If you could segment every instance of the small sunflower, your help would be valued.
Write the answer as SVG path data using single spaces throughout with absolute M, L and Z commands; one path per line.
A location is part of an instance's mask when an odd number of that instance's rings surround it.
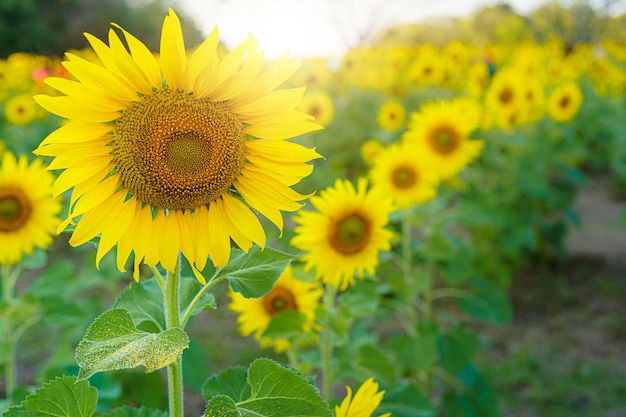
M 553 90 L 549 96 L 548 103 L 548 111 L 553 120 L 560 122 L 566 122 L 574 118 L 577 114 L 583 102 L 583 94 L 579 85 L 574 82 L 569 82 L 559 86 Z
M 57 216 L 61 209 L 61 203 L 56 199 L 52 198 L 52 185 L 54 178 L 52 174 L 46 171 L 42 161 L 38 158 L 29 164 L 26 155 L 21 155 L 18 160 L 10 151 L 4 151 L 1 158 L 0 173 L 0 265 L 9 265 L 18 263 L 24 254 L 29 255 L 33 253 L 34 248 L 46 249 L 53 241 L 53 231 L 59 220 Z
M 229 307 L 232 311 L 239 313 L 237 320 L 239 324 L 239 332 L 244 337 L 254 333 L 254 338 L 260 342 L 262 348 L 273 347 L 278 354 L 290 347 L 290 342 L 285 339 L 274 339 L 270 337 L 261 337 L 275 315 L 286 310 L 294 310 L 306 316 L 303 331 L 310 332 L 314 328 L 315 310 L 319 303 L 323 293 L 321 286 L 317 283 L 307 283 L 296 278 L 293 274 L 291 266 L 288 266 L 281 275 L 268 293 L 258 298 L 245 298 L 240 294 L 231 290 L 229 293 L 231 300 Z
M 427 158 L 421 156 L 410 143 L 394 143 L 383 150 L 371 167 L 370 176 L 374 185 L 378 187 L 393 199 L 395 206 L 401 209 L 408 208 L 415 204 L 422 204 L 434 198 L 437 193 L 436 188 L 440 180 L 438 171 Z
M 388 216 L 392 209 L 392 201 L 377 189 L 368 189 L 368 180 L 360 178 L 356 189 L 350 181 L 337 179 L 333 187 L 328 187 L 317 196 L 311 198 L 311 203 L 318 211 L 301 210 L 294 218 L 297 225 L 294 229 L 296 235 L 290 242 L 304 252 L 305 270 L 316 269 L 316 277 L 325 283 L 344 290 L 355 282 L 354 276 L 363 277 L 364 271 L 373 276 L 378 262 L 379 251 L 390 251 L 391 231 L 384 229 L 388 222 Z
M 384 149 L 384 145 L 379 141 L 375 139 L 371 139 L 364 141 L 360 148 L 360 153 L 362 158 L 365 163 L 369 164 L 373 164 Z
M 379 126 L 387 131 L 394 132 L 404 127 L 406 119 L 406 110 L 404 106 L 400 101 L 390 100 L 383 103 L 378 113 L 377 118 Z
M 471 161 L 479 155 L 484 144 L 483 140 L 470 140 L 469 136 L 477 126 L 478 118 L 473 115 L 469 116 L 463 111 L 465 102 L 434 101 L 423 105 L 418 112 L 414 112 L 409 123 L 407 132 L 403 135 L 403 140 L 410 142 L 415 148 L 415 153 L 431 162 L 439 172 L 441 179 L 446 179 L 456 175 L 460 171 Z
M 379 385 L 372 378 L 368 378 L 359 388 L 356 393 L 352 397 L 352 389 L 346 385 L 347 395 L 339 406 L 335 406 L 335 417 L 371 417 L 382 401 L 385 391 L 378 391 Z M 391 412 L 380 415 L 379 417 L 390 417 Z
M 313 150 L 285 140 L 320 128 L 309 116 L 295 110 L 304 92 L 303 88 L 277 89 L 299 66 L 285 55 L 268 65 L 254 38 L 250 37 L 220 59 L 217 27 L 188 57 L 178 16 L 171 9 L 163 24 L 159 60 L 142 42 L 116 25 L 124 39 L 113 28 L 109 32 L 109 45 L 89 34 L 85 35 L 103 65 L 94 63 L 69 53 L 63 65 L 77 81 L 60 78 L 47 78 L 46 83 L 66 95 L 60 96 L 39 95 L 34 98 L 43 108 L 71 121 L 47 137 L 35 153 L 54 157 L 49 169 L 64 169 L 54 186 L 54 194 L 58 195 L 72 188 L 69 214 L 58 230 L 62 230 L 79 218 L 69 243 L 76 247 L 100 235 L 96 263 L 117 244 L 117 265 L 121 272 L 133 252 L 136 280 L 141 262 L 154 266 L 159 264 L 169 271 L 174 270 L 180 250 L 193 267 L 197 278 L 204 281 L 200 273 L 209 257 L 215 266 L 223 267 L 229 260 L 231 239 L 245 251 L 255 243 L 263 247 L 267 238 L 256 213 L 260 213 L 282 230 L 283 220 L 281 211 L 296 211 L 306 197 L 289 188 L 312 172 L 313 167 L 305 163 L 320 156 Z
M 323 126 L 328 126 L 334 118 L 334 105 L 332 97 L 325 90 L 320 90 L 305 94 L 298 108 L 301 111 L 314 117 L 316 122 Z
M 6 120 L 11 124 L 18 125 L 25 125 L 30 123 L 37 117 L 39 109 L 30 94 L 19 94 L 6 101 L 4 112 Z

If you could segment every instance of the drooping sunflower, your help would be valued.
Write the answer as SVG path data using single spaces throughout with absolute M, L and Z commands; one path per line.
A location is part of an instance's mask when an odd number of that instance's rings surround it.
M 394 132 L 404 127 L 406 119 L 406 110 L 404 106 L 401 102 L 394 100 L 385 101 L 378 112 L 377 119 L 379 126 L 387 131 Z
M 245 298 L 240 294 L 231 290 L 229 294 L 231 301 L 228 308 L 239 314 L 237 320 L 239 324 L 239 332 L 244 337 L 254 333 L 254 338 L 260 342 L 262 348 L 273 347 L 278 354 L 290 347 L 290 341 L 286 339 L 274 339 L 267 336 L 261 337 L 275 315 L 286 310 L 293 310 L 306 315 L 302 330 L 306 332 L 312 331 L 314 327 L 315 311 L 319 304 L 323 293 L 322 287 L 317 283 L 310 283 L 299 280 L 293 274 L 290 264 L 281 275 L 268 293 L 258 298 Z
M 352 389 L 346 385 L 347 394 L 340 405 L 335 407 L 335 417 L 371 417 L 382 401 L 385 391 L 378 391 L 379 384 L 375 382 L 373 378 L 368 378 L 359 388 L 352 397 Z M 391 412 L 380 415 L 379 417 L 390 417 Z
M 289 188 L 314 169 L 307 162 L 319 156 L 315 151 L 285 140 L 320 128 L 309 116 L 295 110 L 304 92 L 303 88 L 277 89 L 299 66 L 285 55 L 268 65 L 254 38 L 250 37 L 220 59 L 218 55 L 218 32 L 217 27 L 189 56 L 185 48 L 180 21 L 171 9 L 163 22 L 159 59 L 140 41 L 118 26 L 129 49 L 114 29 L 109 30 L 109 45 L 89 34 L 85 34 L 102 66 L 69 53 L 63 67 L 78 81 L 47 77 L 46 83 L 66 95 L 54 97 L 39 95 L 34 98 L 43 108 L 71 121 L 47 137 L 35 152 L 54 157 L 49 169 L 64 169 L 54 185 L 54 194 L 58 195 L 72 188 L 68 218 L 58 227 L 60 231 L 78 219 L 70 243 L 76 247 L 100 235 L 96 263 L 117 244 L 117 266 L 123 272 L 127 259 L 134 253 L 135 279 L 141 262 L 154 266 L 159 263 L 167 270 L 174 270 L 179 252 L 193 265 L 198 280 L 209 256 L 216 266 L 224 266 L 229 260 L 231 239 L 245 251 L 255 243 L 263 247 L 267 238 L 255 212 L 260 213 L 282 230 L 283 220 L 281 211 L 294 211 L 301 207 L 300 201 L 307 198 Z
M 577 114 L 583 102 L 583 94 L 581 88 L 577 83 L 572 81 L 563 84 L 555 88 L 550 94 L 548 101 L 548 111 L 552 119 L 558 122 L 566 122 L 574 118 Z
M 19 262 L 24 254 L 28 255 L 32 254 L 35 248 L 45 249 L 52 243 L 54 230 L 59 221 L 57 216 L 61 209 L 61 201 L 52 197 L 52 184 L 54 180 L 54 176 L 46 170 L 42 161 L 38 158 L 29 164 L 26 155 L 21 155 L 18 159 L 9 151 L 3 151 L 0 168 L 0 265 L 11 265 Z
M 411 144 L 405 143 L 394 143 L 383 150 L 371 167 L 370 176 L 373 184 L 381 189 L 387 195 L 393 199 L 396 208 L 403 209 L 411 207 L 412 205 L 425 203 L 435 197 L 437 193 L 437 187 L 440 181 L 440 177 L 436 167 L 425 157 L 420 156 Z
M 306 262 L 305 270 L 315 269 L 316 277 L 323 282 L 343 290 L 355 283 L 355 274 L 362 279 L 365 271 L 372 276 L 378 263 L 379 251 L 389 251 L 392 232 L 384 228 L 388 222 L 388 216 L 392 209 L 392 202 L 381 190 L 373 188 L 368 189 L 368 180 L 359 178 L 356 190 L 351 181 L 338 179 L 333 186 L 321 191 L 319 196 L 312 197 L 310 202 L 318 211 L 302 210 L 293 218 L 297 224 L 294 230 L 296 234 L 290 243 L 306 253 L 301 258 Z
M 403 134 L 402 139 L 415 147 L 415 152 L 423 158 L 431 162 L 440 174 L 441 179 L 447 179 L 455 175 L 460 171 L 471 161 L 479 155 L 484 144 L 482 140 L 470 140 L 470 135 L 477 126 L 477 119 L 475 114 L 470 114 L 463 110 L 467 102 L 441 101 L 429 102 L 421 106 L 418 112 L 412 113 L 408 126 L 408 130 Z

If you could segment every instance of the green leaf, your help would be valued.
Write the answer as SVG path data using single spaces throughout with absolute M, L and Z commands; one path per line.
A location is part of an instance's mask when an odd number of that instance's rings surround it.
M 159 330 L 164 330 L 166 327 L 164 310 L 163 293 L 157 280 L 153 278 L 146 281 L 137 283 L 133 282 L 123 291 L 114 303 L 114 308 L 119 308 L 128 310 L 131 314 L 134 321 L 138 326 L 147 321 L 155 324 Z
M 142 408 L 133 408 L 125 406 L 103 413 L 99 413 L 96 417 L 168 417 L 169 414 L 166 411 L 141 407 Z
M 302 334 L 306 318 L 306 314 L 293 310 L 285 310 L 273 316 L 270 322 L 262 335 L 271 337 L 275 339 L 290 339 Z
M 365 370 L 366 376 L 372 376 L 376 379 L 388 385 L 394 385 L 396 382 L 396 371 L 394 363 L 390 359 L 382 350 L 375 346 L 369 345 L 364 345 L 359 349 L 356 363 L 358 367 Z
M 75 356 L 77 364 L 81 367 L 78 379 L 86 379 L 98 372 L 132 368 L 143 365 L 147 373 L 166 366 L 176 360 L 188 346 L 189 340 L 185 332 L 181 329 L 175 328 L 169 329 L 157 334 L 138 331 L 133 322 L 131 314 L 128 310 L 117 308 L 108 311 L 99 316 L 88 329 L 86 334 L 77 347 Z
M 455 374 L 469 363 L 478 349 L 480 343 L 478 335 L 474 329 L 466 325 L 461 324 L 448 333 L 439 335 L 438 344 L 440 358 L 442 367 L 451 373 Z
M 225 395 L 231 398 L 235 401 L 239 402 L 250 397 L 251 392 L 251 388 L 247 381 L 247 370 L 242 367 L 231 367 L 208 379 L 202 389 L 202 395 L 207 400 L 215 396 L 221 395 Z
M 150 279 L 139 283 L 131 283 L 122 293 L 115 302 L 114 307 L 127 309 L 131 314 L 138 327 L 146 321 L 155 324 L 159 330 L 164 330 L 166 326 L 165 323 L 163 292 L 155 278 Z M 184 277 L 181 280 L 180 296 L 181 306 L 186 306 L 190 304 L 193 299 L 203 286 L 194 278 Z M 196 315 L 203 310 L 216 308 L 214 295 L 206 292 L 201 298 L 194 308 L 192 315 Z
M 328 406 L 322 399 L 316 387 L 300 374 L 269 359 L 257 359 L 252 363 L 247 374 L 245 386 L 243 379 L 245 371 L 240 368 L 232 368 L 209 380 L 203 390 L 203 394 L 209 400 L 205 416 L 253 416 L 280 417 L 329 417 L 333 415 Z
M 398 334 L 392 340 L 391 345 L 399 359 L 398 363 L 405 364 L 410 370 L 428 370 L 434 368 L 438 355 L 438 349 L 437 345 L 438 335 L 438 329 L 435 322 L 422 320 L 416 328 L 416 336 L 412 337 L 406 334 Z
M 243 417 L 244 415 L 238 408 L 234 401 L 230 397 L 223 395 L 219 395 L 214 397 L 213 397 L 208 401 L 204 416 L 205 417 Z
M 255 245 L 247 254 L 240 250 L 234 250 L 229 263 L 219 272 L 217 277 L 223 277 L 227 278 L 232 289 L 247 298 L 258 298 L 270 291 L 275 282 L 287 266 L 296 256 L 288 254 L 269 248 L 262 250 Z
M 47 252 L 39 249 L 35 249 L 32 254 L 23 258 L 22 263 L 22 267 L 26 269 L 36 269 L 43 268 L 46 264 L 48 260 Z
M 185 385 L 193 389 L 197 392 L 201 392 L 204 383 L 209 372 L 209 357 L 205 348 L 201 344 L 194 340 L 190 340 L 189 348 L 185 352 L 185 360 L 183 360 L 183 372 Z
M 47 416 L 60 417 L 91 417 L 95 411 L 98 399 L 97 390 L 89 385 L 88 381 L 77 381 L 76 377 L 70 376 L 64 376 L 47 383 L 33 394 L 27 397 L 18 407 L 14 407 L 4 414 L 5 417 L 43 417 Z
M 507 295 L 505 291 L 493 283 L 484 279 L 478 278 L 473 281 L 473 297 L 457 299 L 457 305 L 467 314 L 476 319 L 494 322 L 500 324 L 506 324 L 510 322 L 512 318 L 512 308 Z
M 414 384 L 405 383 L 385 392 L 382 402 L 378 408 L 376 413 L 382 413 L 391 412 L 393 417 L 434 417 L 438 414 L 437 409 L 432 406 L 428 398 L 425 397 Z

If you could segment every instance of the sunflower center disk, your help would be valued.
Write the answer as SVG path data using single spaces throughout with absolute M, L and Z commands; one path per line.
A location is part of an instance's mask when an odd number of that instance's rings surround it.
M 232 183 L 240 173 L 245 160 L 245 136 L 242 123 L 226 104 L 198 98 L 178 91 L 164 90 L 152 96 L 147 96 L 128 109 L 116 123 L 113 156 L 118 172 L 127 191 L 143 202 L 154 207 L 169 209 L 191 209 L 206 205 L 228 191 Z
M 559 104 L 561 108 L 567 108 L 569 104 L 570 100 L 569 97 L 565 96 L 560 100 Z
M 330 236 L 330 243 L 333 248 L 344 255 L 351 255 L 360 252 L 368 243 L 370 239 L 370 223 L 358 213 L 352 213 L 337 221 Z
M 457 132 L 446 126 L 435 129 L 435 130 L 430 136 L 430 140 L 431 144 L 435 150 L 442 154 L 446 154 L 450 153 L 455 150 L 459 142 L 459 138 Z
M 414 185 L 417 181 L 417 174 L 415 170 L 411 168 L 407 167 L 397 167 L 392 174 L 392 180 L 395 186 L 400 189 L 404 189 L 409 188 Z
M 297 304 L 294 295 L 289 289 L 279 286 L 275 286 L 268 294 L 264 296 L 263 301 L 265 309 L 272 316 L 286 310 L 297 310 Z
M 30 217 L 31 211 L 31 207 L 28 201 L 21 191 L 22 190 L 4 189 L 0 191 L 0 232 L 10 232 L 19 230 L 27 222 Z

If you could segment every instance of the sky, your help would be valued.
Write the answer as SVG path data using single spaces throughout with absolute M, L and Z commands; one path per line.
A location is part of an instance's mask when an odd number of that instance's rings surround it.
M 288 50 L 291 57 L 320 56 L 338 56 L 359 43 L 359 39 L 381 33 L 382 29 L 398 23 L 417 22 L 430 17 L 452 16 L 457 17 L 466 16 L 482 7 L 494 5 L 502 1 L 494 0 L 171 0 L 170 3 L 178 13 L 185 14 L 196 22 L 206 36 L 217 25 L 220 32 L 220 39 L 230 48 L 245 40 L 250 33 L 257 38 L 260 48 L 271 58 L 276 58 Z M 507 0 L 517 13 L 527 14 L 541 5 L 546 0 Z M 608 1 L 622 4 L 621 9 L 626 1 L 614 0 L 590 0 L 598 5 Z M 565 6 L 575 0 L 561 0 Z

